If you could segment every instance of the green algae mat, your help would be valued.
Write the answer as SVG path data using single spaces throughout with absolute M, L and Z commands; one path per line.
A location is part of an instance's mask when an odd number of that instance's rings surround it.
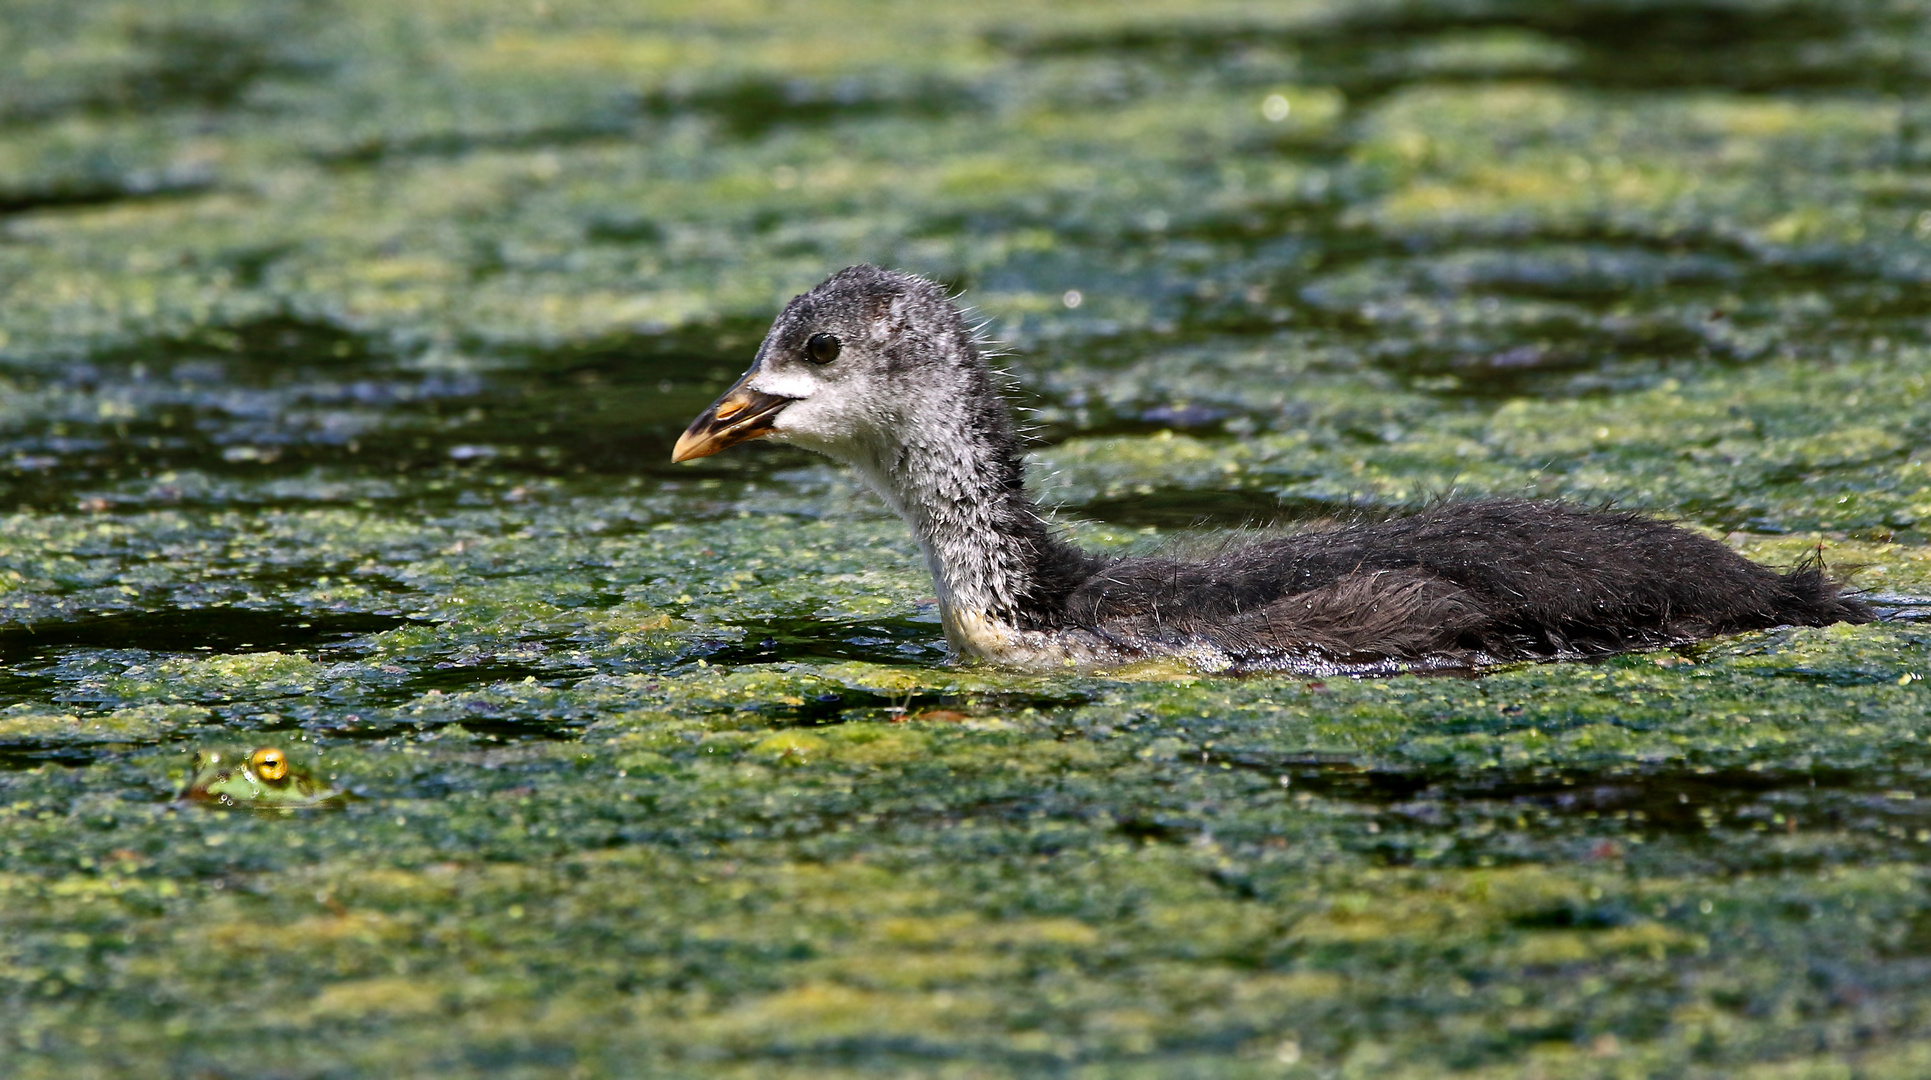
M 0 1073 L 8 1077 L 747 1077 L 1920 1078 L 1931 1075 L 1931 683 L 1931 476 L 1931 9 L 1913 0 L 1419 0 L 1079 4 L 549 0 L 3 0 L 0 23 Z M 672 468 L 674 434 L 741 369 L 785 298 L 861 260 L 919 270 L 957 287 L 1002 342 L 1037 438 L 1033 482 L 1083 543 L 1126 552 L 1458 497 L 1531 494 L 1666 514 L 1778 565 L 1816 557 L 1895 616 L 1870 626 L 1767 631 L 1664 652 L 1447 678 L 1223 680 L 1168 669 L 1037 679 L 946 665 L 930 584 L 902 526 L 821 460 L 769 446 Z

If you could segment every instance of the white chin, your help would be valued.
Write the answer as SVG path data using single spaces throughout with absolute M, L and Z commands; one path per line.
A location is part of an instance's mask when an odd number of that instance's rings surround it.
M 848 430 L 824 431 L 811 425 L 789 422 L 773 430 L 769 438 L 821 454 L 838 462 L 856 469 L 868 477 L 879 472 L 882 466 L 892 455 L 884 440 L 866 437 Z
M 823 438 L 814 433 L 793 428 L 776 428 L 766 437 L 771 441 L 784 443 L 821 454 L 845 464 L 853 464 L 847 444 L 839 440 Z

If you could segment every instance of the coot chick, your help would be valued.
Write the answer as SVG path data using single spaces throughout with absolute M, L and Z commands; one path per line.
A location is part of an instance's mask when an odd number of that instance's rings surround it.
M 1059 537 L 1024 490 L 1021 442 L 969 325 L 938 284 L 909 274 L 856 265 L 791 301 L 770 329 L 747 373 L 684 431 L 673 452 L 675 462 L 706 456 L 748 439 L 769 438 L 820 452 L 851 467 L 913 529 L 934 580 L 946 638 L 956 656 L 1032 670 L 1117 666 L 1148 658 L 1175 657 L 1204 670 L 1366 673 L 1477 667 L 1511 661 L 1565 659 L 1661 646 L 1758 628 L 1870 621 L 1870 607 L 1842 596 L 1815 564 L 1777 574 L 1704 537 L 1633 513 L 1592 511 L 1549 501 L 1491 500 L 1442 504 L 1412 516 L 1272 538 L 1192 563 L 1161 556 L 1113 559 L 1083 551 Z

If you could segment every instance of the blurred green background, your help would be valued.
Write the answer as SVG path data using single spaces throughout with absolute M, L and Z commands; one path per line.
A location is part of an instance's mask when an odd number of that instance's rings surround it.
M 1931 11 L 1916 0 L 1458 0 L 1011 4 L 0 0 L 0 1073 L 20 1077 L 781 1076 L 1917 1078 L 1931 1073 L 1931 635 L 1918 620 L 1757 634 L 1589 665 L 1522 666 L 1464 679 L 1021 678 L 946 665 L 929 581 L 902 526 L 822 460 L 770 445 L 672 468 L 675 433 L 744 367 L 781 303 L 847 263 L 881 262 L 946 281 L 1004 343 L 1036 436 L 1033 484 L 1078 539 L 1112 551 L 1455 496 L 1541 495 L 1667 514 L 1773 564 L 1814 555 L 1876 598 L 1931 595 Z M 262 813 L 180 804 L 193 752 L 272 744 L 349 798 L 340 808 Z

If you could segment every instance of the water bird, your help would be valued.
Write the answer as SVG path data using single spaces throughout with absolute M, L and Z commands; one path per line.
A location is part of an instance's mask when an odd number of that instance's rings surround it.
M 1171 657 L 1203 670 L 1354 674 L 1478 668 L 1506 662 L 1568 659 L 1673 645 L 1754 628 L 1870 621 L 1872 608 L 1840 593 L 1814 560 L 1783 573 L 1749 561 L 1717 541 L 1636 513 L 1517 498 L 1445 502 L 1405 517 L 1319 528 L 1233 547 L 1194 562 L 1170 554 L 1110 559 L 1065 541 L 1025 491 L 1022 442 L 975 331 L 941 285 L 913 274 L 854 265 L 792 300 L 778 316 L 743 376 L 687 427 L 672 452 L 681 463 L 760 437 L 797 445 L 846 464 L 910 526 L 933 578 L 946 639 L 955 656 L 1025 670 L 1111 667 Z

